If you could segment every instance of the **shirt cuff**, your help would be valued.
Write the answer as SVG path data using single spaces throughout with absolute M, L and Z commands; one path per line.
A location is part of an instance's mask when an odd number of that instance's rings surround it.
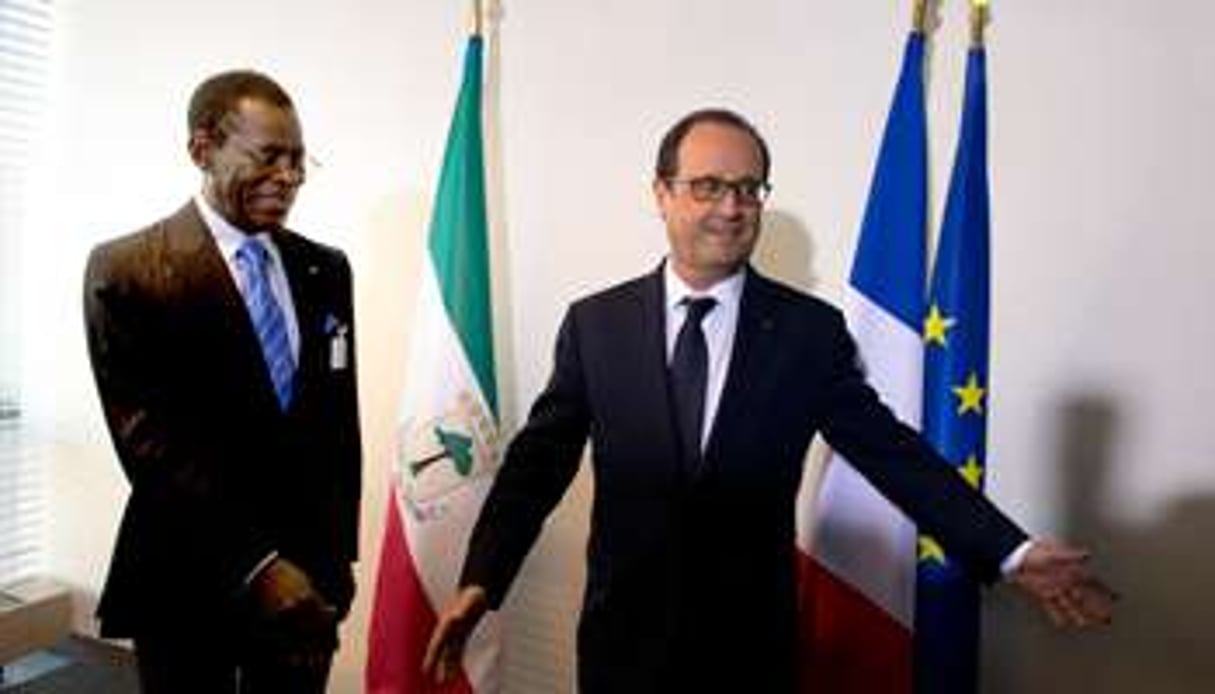
M 1024 560 L 1025 556 L 1031 548 L 1033 544 L 1032 540 L 1028 539 L 1023 541 L 1010 553 L 1005 557 L 1001 563 L 1000 568 L 1002 577 L 1006 578 L 1018 570 L 1021 566 Z
M 279 557 L 278 551 L 272 551 L 257 563 L 253 568 L 246 576 L 243 583 L 247 587 L 251 585 L 253 581 L 268 565 Z

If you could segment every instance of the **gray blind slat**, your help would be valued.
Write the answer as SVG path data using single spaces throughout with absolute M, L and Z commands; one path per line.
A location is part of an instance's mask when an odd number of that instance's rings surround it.
M 0 257 L 21 246 L 23 236 L 29 232 L 23 228 L 29 188 L 28 181 L 43 121 L 47 117 L 54 9 L 50 0 L 0 0 L 0 212 Z M 19 396 L 14 385 L 19 381 L 17 354 L 9 348 L 0 350 L 0 587 L 33 573 L 39 568 L 43 553 L 45 504 L 40 456 L 22 438 Z M 6 300 L 0 303 L 0 334 L 14 335 L 21 321 L 14 313 L 20 303 L 9 299 L 21 295 L 20 273 L 8 271 L 15 268 L 10 257 L 2 257 L 5 271 L 0 273 L 0 293 Z

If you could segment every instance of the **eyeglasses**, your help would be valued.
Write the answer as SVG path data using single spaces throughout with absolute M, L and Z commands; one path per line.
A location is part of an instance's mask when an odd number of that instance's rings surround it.
M 293 149 L 277 146 L 257 147 L 247 141 L 245 136 L 237 132 L 220 127 L 220 133 L 238 151 L 255 166 L 262 170 L 283 169 L 302 178 L 309 172 L 320 168 L 320 162 L 315 157 L 301 149 Z
M 693 199 L 699 202 L 717 202 L 723 199 L 728 192 L 733 192 L 736 202 L 745 205 L 758 205 L 764 203 L 771 191 L 770 182 L 749 177 L 731 181 L 715 176 L 703 176 L 686 179 L 669 178 L 665 180 L 670 185 L 682 184 L 686 186 Z

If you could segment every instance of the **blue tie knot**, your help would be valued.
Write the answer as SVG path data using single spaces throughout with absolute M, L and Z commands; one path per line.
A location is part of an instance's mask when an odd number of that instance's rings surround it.
M 236 253 L 237 258 L 245 263 L 253 270 L 263 274 L 269 262 L 269 253 L 265 246 L 255 238 L 248 238 L 241 244 Z

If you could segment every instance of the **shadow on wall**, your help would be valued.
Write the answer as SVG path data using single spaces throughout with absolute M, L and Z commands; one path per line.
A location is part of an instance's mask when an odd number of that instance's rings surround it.
M 812 291 L 818 281 L 813 272 L 814 248 L 811 232 L 797 217 L 782 210 L 772 209 L 764 213 L 762 232 L 753 255 L 753 261 L 759 271 L 772 278 L 807 292 Z
M 1210 656 L 1215 640 L 1215 556 L 1210 539 L 1215 537 L 1215 495 L 1189 495 L 1176 499 L 1158 520 L 1142 526 L 1128 525 L 1111 516 L 1107 492 L 1110 483 L 1112 455 L 1124 423 L 1113 401 L 1093 393 L 1062 403 L 1056 465 L 1065 524 L 1061 531 L 1067 540 L 1093 548 L 1097 570 L 1123 595 L 1112 628 L 1086 634 L 1055 632 L 1044 618 L 1009 590 L 994 590 L 985 604 L 983 693 L 1006 694 L 1036 691 L 1083 691 L 1107 694 L 1187 694 L 1215 689 L 1215 657 Z

